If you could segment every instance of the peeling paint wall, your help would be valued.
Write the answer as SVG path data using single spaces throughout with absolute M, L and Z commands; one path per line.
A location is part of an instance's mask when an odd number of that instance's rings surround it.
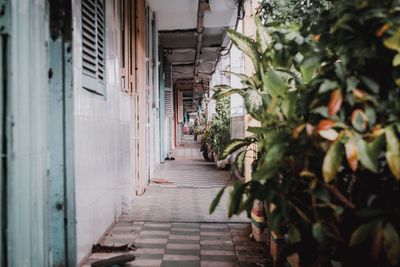
M 106 0 L 106 92 L 105 97 L 93 94 L 82 88 L 82 67 L 81 7 L 81 0 L 74 0 L 73 13 L 74 35 L 73 59 L 74 63 L 75 125 L 75 154 L 77 238 L 78 262 L 90 251 L 91 245 L 96 242 L 121 213 L 129 207 L 134 193 L 131 146 L 133 141 L 131 137 L 131 97 L 122 91 L 120 75 L 120 25 L 119 12 L 114 9 L 117 1 L 111 0 Z

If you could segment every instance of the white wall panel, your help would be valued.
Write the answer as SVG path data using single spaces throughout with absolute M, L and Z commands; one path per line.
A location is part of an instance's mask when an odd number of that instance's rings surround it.
M 90 252 L 91 245 L 96 242 L 121 213 L 130 206 L 134 190 L 131 177 L 133 173 L 131 155 L 131 109 L 130 96 L 123 92 L 121 88 L 120 72 L 120 62 L 118 58 L 120 46 L 119 27 L 119 18 L 113 16 L 119 12 L 114 12 L 114 1 L 106 0 L 106 97 L 98 96 L 82 88 L 81 31 L 80 6 L 80 0 L 74 0 L 74 63 L 75 125 L 75 155 L 76 177 L 76 190 L 78 261 Z
M 8 151 L 9 163 L 7 172 L 8 176 L 7 192 L 8 220 L 7 234 L 8 238 L 8 266 L 48 266 L 48 256 L 47 239 L 48 235 L 47 208 L 47 167 L 48 160 L 47 141 L 48 137 L 47 133 L 48 121 L 47 115 L 48 107 L 48 66 L 47 49 L 44 44 L 48 41 L 48 28 L 46 4 L 44 0 L 35 1 L 11 1 L 12 19 L 11 23 L 10 54 L 11 61 L 10 68 L 10 77 L 8 93 L 8 119 L 7 123 L 9 127 Z

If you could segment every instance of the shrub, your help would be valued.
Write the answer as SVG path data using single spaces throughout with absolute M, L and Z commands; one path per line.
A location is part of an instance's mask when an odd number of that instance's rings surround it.
M 254 199 L 265 201 L 268 207 L 267 214 L 269 228 L 280 236 L 284 237 L 291 250 L 299 253 L 304 267 L 323 259 L 339 259 L 347 266 L 395 266 L 399 265 L 400 249 L 399 231 L 400 223 L 400 38 L 400 1 L 337 0 L 332 2 L 332 7 L 315 17 L 316 22 L 312 25 L 293 25 L 268 23 L 267 28 L 262 26 L 260 19 L 256 19 L 257 39 L 253 40 L 237 32 L 229 31 L 231 41 L 252 59 L 256 73 L 250 77 L 240 74 L 245 89 L 230 88 L 226 86 L 217 86 L 216 97 L 221 98 L 237 93 L 244 97 L 247 110 L 262 126 L 246 129 L 255 134 L 249 138 L 233 140 L 225 149 L 222 158 L 242 148 L 249 148 L 251 144 L 257 144 L 257 153 L 251 182 L 236 185 L 231 195 L 230 215 L 239 213 L 250 207 Z M 237 154 L 235 166 L 241 171 L 247 149 Z M 221 194 L 219 194 L 209 211 L 214 209 Z

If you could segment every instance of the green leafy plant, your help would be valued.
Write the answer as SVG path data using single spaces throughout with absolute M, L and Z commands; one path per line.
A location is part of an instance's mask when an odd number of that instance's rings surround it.
M 237 155 L 235 166 L 242 169 L 247 152 L 256 144 L 257 156 L 253 164 L 252 182 L 237 185 L 233 188 L 228 214 L 237 214 L 250 207 L 255 198 L 267 203 L 267 217 L 269 229 L 285 239 L 288 246 L 300 255 L 302 266 L 307 266 L 332 259 L 340 260 L 346 266 L 398 266 L 400 258 L 399 246 L 400 214 L 400 55 L 400 1 L 332 0 L 332 7 L 315 16 L 315 23 L 311 25 L 268 24 L 265 28 L 260 20 L 256 18 L 257 32 L 255 40 L 233 31 L 228 32 L 232 42 L 252 59 L 255 69 L 253 77 L 237 74 L 242 79 L 243 89 L 217 86 L 215 97 L 222 98 L 237 93 L 244 97 L 247 110 L 262 126 L 246 129 L 255 135 L 244 139 L 232 140 L 222 153 L 222 158 L 243 148 Z
M 214 152 L 219 156 L 222 154 L 223 150 L 230 140 L 230 103 L 229 99 L 218 99 L 216 105 L 216 113 L 208 127 L 205 130 L 204 141 L 209 144 Z
M 296 23 L 300 25 L 304 25 L 312 23 L 315 21 L 315 16 L 332 7 L 332 0 L 262 0 L 261 5 L 260 16 L 266 21 L 271 21 L 281 23 Z

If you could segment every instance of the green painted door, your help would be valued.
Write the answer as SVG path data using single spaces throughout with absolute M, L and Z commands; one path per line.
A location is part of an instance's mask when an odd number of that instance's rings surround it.
M 74 187 L 73 146 L 72 44 L 72 26 L 71 1 L 57 0 L 38 0 L 32 1 L 0 0 L 0 152 L 2 156 L 0 162 L 0 266 L 24 266 L 28 267 L 43 266 L 76 266 Z

